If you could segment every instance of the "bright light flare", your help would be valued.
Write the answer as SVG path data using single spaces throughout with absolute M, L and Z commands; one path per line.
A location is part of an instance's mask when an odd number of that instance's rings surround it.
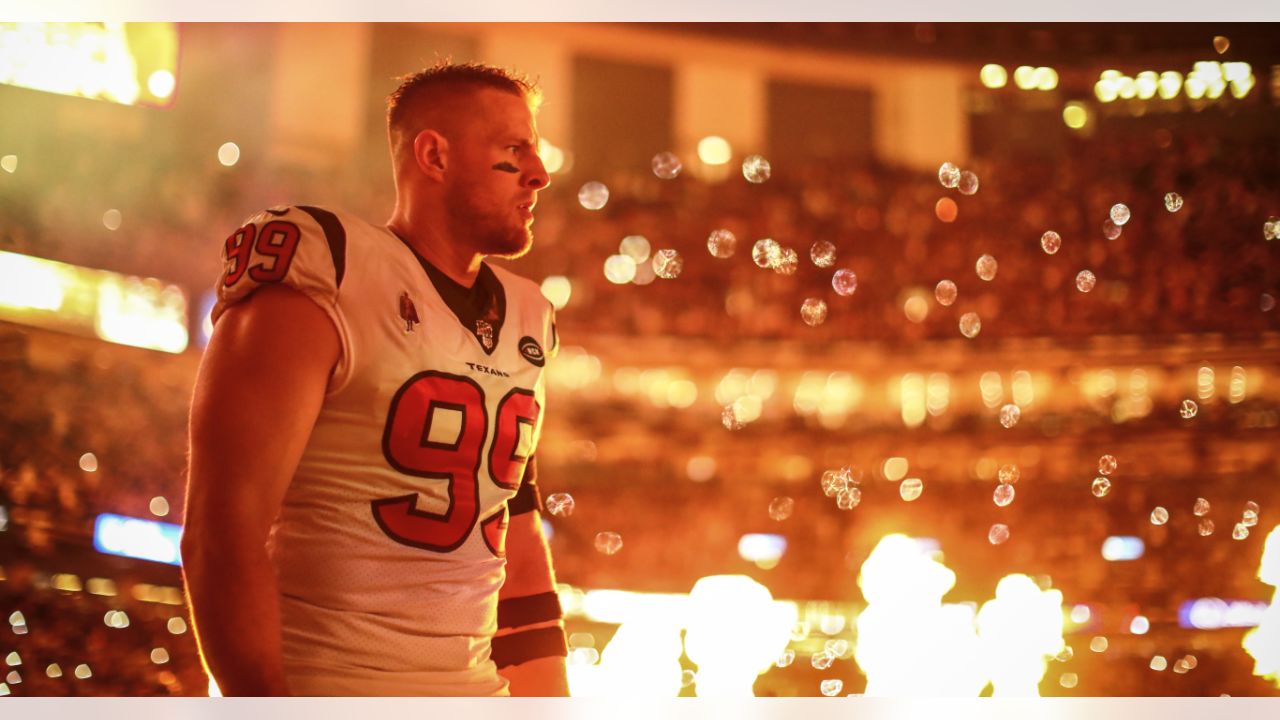
M 98 287 L 97 312 L 95 331 L 99 338 L 116 343 L 174 353 L 179 353 L 186 349 L 189 340 L 186 319 L 186 299 L 181 290 L 173 286 L 161 290 L 155 281 L 138 282 L 133 280 L 120 281 L 112 277 L 103 281 Z
M 64 303 L 64 287 L 68 281 L 57 265 L 41 259 L 13 253 L 0 252 L 0 307 L 27 310 L 59 311 Z
M 977 696 L 988 681 L 980 659 L 972 607 L 964 605 L 943 605 L 942 598 L 955 585 L 955 574 L 915 540 L 899 533 L 882 538 L 860 569 L 858 582 L 868 606 L 857 617 L 857 641 L 854 658 L 867 678 L 866 696 Z
M 617 630 L 599 656 L 598 664 L 571 660 L 568 665 L 570 692 L 571 697 L 642 697 L 646 698 L 675 697 L 679 695 L 682 684 L 680 618 L 664 613 L 655 613 L 624 622 Z M 591 653 L 581 653 L 589 660 Z
M 698 665 L 697 694 L 701 697 L 753 697 L 752 686 L 757 676 L 771 667 L 790 640 L 790 630 L 798 618 L 795 604 L 775 602 L 768 589 L 750 578 L 740 575 L 706 576 L 697 581 L 690 593 L 685 650 L 690 659 Z
M 995 599 L 984 603 L 977 617 L 983 654 L 991 674 L 994 697 L 1039 697 L 1038 686 L 1044 675 L 1048 659 L 1062 651 L 1064 645 L 1063 631 L 1062 592 L 1055 589 L 1041 590 L 1029 576 L 1014 573 L 1003 578 L 997 585 Z
M 1265 611 L 1259 625 L 1244 636 L 1242 646 L 1255 660 L 1253 674 L 1268 679 L 1280 688 L 1280 524 L 1268 533 L 1257 576 L 1261 582 L 1276 588 L 1269 606 Z

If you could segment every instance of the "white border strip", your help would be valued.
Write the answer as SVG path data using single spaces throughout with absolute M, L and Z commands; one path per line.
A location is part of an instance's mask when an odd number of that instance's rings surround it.
M 1199 720 L 1222 717 L 1234 720 L 1274 720 L 1280 710 L 1280 698 L 1167 698 L 1068 699 L 1060 698 L 1012 699 L 897 699 L 855 698 L 752 699 L 734 700 L 693 699 L 539 699 L 517 698 L 462 699 L 348 698 L 320 699 L 173 699 L 83 698 L 65 699 L 7 698 L 2 701 L 6 718 L 69 720 L 136 720 L 140 717 L 162 717 L 172 720 L 272 720 L 300 716 L 313 720 L 349 720 L 353 717 L 376 717 L 380 720 L 421 720 L 425 718 L 481 720 L 510 720 L 516 718 L 542 720 L 651 720 L 655 719 L 692 720 L 721 717 L 736 720 L 850 720 L 896 720 L 903 718 L 926 720 L 1070 720 Z
M 483 2 L 404 0 L 282 0 L 266 3 L 256 0 L 46 0 L 2 0 L 0 15 L 7 21 L 125 20 L 130 21 L 217 21 L 240 20 L 265 21 L 305 20 L 326 21 L 633 21 L 655 22 L 774 21 L 980 22 L 1073 21 L 1085 20 L 1152 23 L 1151 32 L 1159 32 L 1158 23 L 1196 21 L 1211 23 L 1280 20 L 1280 4 L 1272 0 L 1234 0 L 1224 3 L 1179 4 L 1177 0 L 1073 0 L 1067 3 L 1030 0 L 915 0 L 897 3 L 874 0 L 654 0 L 626 3 L 607 0 L 490 0 Z

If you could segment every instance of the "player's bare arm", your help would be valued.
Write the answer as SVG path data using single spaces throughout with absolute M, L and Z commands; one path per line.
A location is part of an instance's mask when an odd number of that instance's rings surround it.
M 191 410 L 189 482 L 182 549 L 184 573 L 202 660 L 225 695 L 289 695 L 281 660 L 280 625 L 276 579 L 264 544 L 314 424 L 332 369 L 339 355 L 339 339 L 331 321 L 317 305 L 299 292 L 278 286 L 264 288 L 245 301 L 229 308 L 216 326 L 199 371 Z
M 509 690 L 513 696 L 568 696 L 562 616 L 555 590 L 555 578 L 550 553 L 542 528 L 535 484 L 525 485 L 510 504 L 512 515 L 508 531 L 506 580 L 499 594 L 499 630 L 493 642 L 495 660 L 500 674 L 510 682 Z

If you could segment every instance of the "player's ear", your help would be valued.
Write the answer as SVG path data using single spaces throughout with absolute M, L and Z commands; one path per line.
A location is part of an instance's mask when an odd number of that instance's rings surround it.
M 424 129 L 418 133 L 414 140 L 413 148 L 415 161 L 420 171 L 429 178 L 441 180 L 448 164 L 448 141 L 439 132 L 429 129 Z

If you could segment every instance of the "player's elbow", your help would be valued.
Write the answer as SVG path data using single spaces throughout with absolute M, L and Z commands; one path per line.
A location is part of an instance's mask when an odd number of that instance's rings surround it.
M 182 566 L 188 575 L 197 574 L 203 570 L 206 563 L 205 552 L 208 546 L 207 539 L 199 523 L 193 521 L 189 515 L 184 525 L 179 547 Z
M 213 566 L 226 562 L 226 556 L 236 552 L 237 547 L 244 538 L 244 534 L 224 526 L 220 528 L 210 523 L 198 509 L 189 506 L 179 546 L 179 550 L 183 566 L 189 575 L 203 575 L 210 571 Z

